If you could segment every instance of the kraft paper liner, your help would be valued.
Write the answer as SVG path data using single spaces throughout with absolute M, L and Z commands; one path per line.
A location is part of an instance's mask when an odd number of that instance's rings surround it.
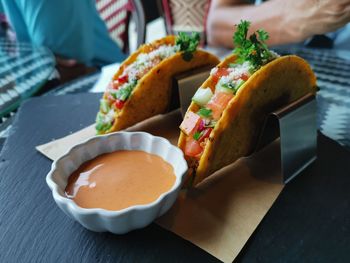
M 272 145 L 248 158 L 242 158 L 233 164 L 222 169 L 209 177 L 195 188 L 181 192 L 174 206 L 163 216 L 155 222 L 163 227 L 173 232 L 196 245 L 224 262 L 232 262 L 238 254 L 270 208 L 284 187 L 280 182 L 281 174 L 279 163 L 279 144 L 276 140 Z M 182 119 L 179 110 L 163 115 L 159 115 L 138 124 L 126 130 L 129 131 L 145 131 L 155 135 L 165 137 L 176 146 L 179 133 L 178 127 Z M 63 138 L 38 146 L 37 150 L 52 160 L 59 158 L 72 146 L 96 134 L 93 125 Z

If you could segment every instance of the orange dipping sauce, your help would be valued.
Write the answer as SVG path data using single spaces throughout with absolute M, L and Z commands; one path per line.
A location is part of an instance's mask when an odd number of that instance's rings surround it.
M 65 192 L 66 196 L 74 201 L 79 206 L 85 208 L 102 208 L 108 210 L 119 210 L 136 205 L 148 204 L 158 199 L 160 195 L 171 189 L 175 182 L 176 177 L 172 166 L 157 155 L 151 154 L 141 151 L 128 151 L 124 150 L 103 154 L 83 164 L 69 177 Z

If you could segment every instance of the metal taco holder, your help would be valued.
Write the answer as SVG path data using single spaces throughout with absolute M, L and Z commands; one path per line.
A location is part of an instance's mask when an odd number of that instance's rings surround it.
M 317 108 L 315 96 L 312 94 L 308 94 L 296 101 L 272 112 L 268 115 L 265 121 L 254 152 L 258 152 L 280 137 L 280 147 L 281 181 L 285 184 L 289 182 L 308 166 L 316 159 L 317 141 Z M 208 77 L 210 73 L 210 68 L 204 67 L 178 75 L 173 78 L 173 87 L 171 97 L 172 102 L 169 108 L 169 112 L 180 107 L 182 116 L 185 114 L 193 96 L 197 89 Z

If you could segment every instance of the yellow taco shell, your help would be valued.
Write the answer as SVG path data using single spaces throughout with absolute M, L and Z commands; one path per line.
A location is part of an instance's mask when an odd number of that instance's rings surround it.
M 193 58 L 189 61 L 185 61 L 182 57 L 182 52 L 178 52 L 174 55 L 162 61 L 145 74 L 138 82 L 131 95 L 127 100 L 122 109 L 115 114 L 113 126 L 109 130 L 103 133 L 108 133 L 121 130 L 126 128 L 155 115 L 163 113 L 168 109 L 171 98 L 172 77 L 180 73 L 197 68 L 205 66 L 215 66 L 220 62 L 218 58 L 212 54 L 203 50 L 198 50 L 193 53 Z M 161 45 L 174 45 L 176 36 L 167 36 L 167 37 L 157 40 L 149 44 L 144 44 L 135 52 L 121 64 L 120 68 L 112 79 L 117 79 L 123 72 L 124 68 L 134 62 L 139 54 L 144 53 L 148 53 Z M 106 98 L 106 92 L 103 97 Z
M 209 139 L 199 160 L 187 157 L 190 169 L 188 181 L 192 181 L 195 186 L 212 173 L 232 163 L 238 159 L 251 154 L 255 146 L 264 121 L 269 113 L 300 98 L 309 93 L 316 94 L 316 78 L 311 68 L 307 62 L 301 58 L 293 55 L 294 56 L 283 56 L 275 59 L 262 67 L 251 76 L 240 88 L 237 93 L 231 100 L 210 135 Z M 218 67 L 227 67 L 229 63 L 235 63 L 235 56 L 231 55 L 218 65 Z M 184 150 L 187 135 L 181 131 L 178 143 L 179 147 Z M 211 75 L 202 85 L 202 87 L 209 87 L 214 91 L 214 87 Z M 189 106 L 188 111 L 198 112 L 199 106 L 193 103 Z

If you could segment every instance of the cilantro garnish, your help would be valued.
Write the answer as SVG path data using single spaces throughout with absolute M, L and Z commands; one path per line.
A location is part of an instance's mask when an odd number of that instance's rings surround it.
M 202 135 L 202 132 L 195 132 L 193 136 L 194 139 L 198 141 Z
M 201 108 L 198 112 L 199 115 L 205 118 L 210 117 L 212 113 L 212 110 L 210 109 L 205 108 Z
M 195 32 L 193 32 L 191 36 L 183 32 L 180 32 L 177 37 L 176 40 L 175 44 L 179 47 L 180 51 L 182 51 L 182 57 L 185 61 L 189 61 L 192 59 L 193 55 L 193 54 L 196 50 L 200 40 L 200 36 L 199 33 Z
M 259 68 L 266 63 L 271 60 L 273 56 L 267 47 L 265 43 L 269 36 L 267 32 L 263 30 L 258 30 L 248 37 L 247 35 L 251 22 L 242 20 L 236 27 L 236 31 L 234 34 L 233 39 L 235 47 L 233 53 L 237 55 L 238 59 L 237 63 L 242 63 L 248 60 L 252 66 L 255 70 Z

